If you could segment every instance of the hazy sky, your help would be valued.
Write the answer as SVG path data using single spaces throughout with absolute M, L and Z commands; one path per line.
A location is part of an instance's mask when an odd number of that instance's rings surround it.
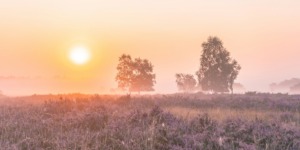
M 0 90 L 9 95 L 31 94 L 36 93 L 81 92 L 94 93 L 108 90 L 117 86 L 114 80 L 119 56 L 124 53 L 129 54 L 135 57 L 148 58 L 153 64 L 157 77 L 156 92 L 171 92 L 177 90 L 175 82 L 175 73 L 195 73 L 200 65 L 201 44 L 210 36 L 217 36 L 222 39 L 225 47 L 230 51 L 232 56 L 239 62 L 242 68 L 237 80 L 245 86 L 247 90 L 268 90 L 270 83 L 280 81 L 294 77 L 300 77 L 299 61 L 300 51 L 300 0 L 213 0 L 209 1 L 203 0 L 113 0 L 106 1 L 102 0 L 29 0 L 25 1 L 13 0 L 0 0 Z M 92 59 L 88 64 L 80 66 L 73 64 L 68 58 L 68 53 L 71 48 L 80 45 L 90 49 L 92 53 Z

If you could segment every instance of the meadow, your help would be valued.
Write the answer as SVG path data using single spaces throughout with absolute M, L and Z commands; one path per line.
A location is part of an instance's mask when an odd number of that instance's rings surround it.
M 164 150 L 173 149 L 178 150 L 182 149 L 191 150 L 213 149 L 220 150 L 226 149 L 265 150 L 300 149 L 300 96 L 296 95 L 260 93 L 248 93 L 244 94 L 226 95 L 207 95 L 202 93 L 186 94 L 152 95 L 133 95 L 129 96 L 115 95 L 84 95 L 80 94 L 66 95 L 35 95 L 26 97 L 0 98 L 0 149 L 31 149 L 73 149 L 77 150 L 94 149 L 106 149 L 129 150 L 136 149 L 150 150 L 155 149 Z

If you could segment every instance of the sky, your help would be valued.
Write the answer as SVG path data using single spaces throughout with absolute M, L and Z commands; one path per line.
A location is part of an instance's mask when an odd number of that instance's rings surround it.
M 118 86 L 115 80 L 118 57 L 125 53 L 135 57 L 140 57 L 150 60 L 154 66 L 157 82 L 155 86 L 156 92 L 160 93 L 177 91 L 175 80 L 175 73 L 187 73 L 194 74 L 200 65 L 201 44 L 206 41 L 209 36 L 217 36 L 222 40 L 225 48 L 230 52 L 232 57 L 238 61 L 242 68 L 236 82 L 242 83 L 248 91 L 268 91 L 270 83 L 277 82 L 295 77 L 300 77 L 299 62 L 300 50 L 300 1 L 296 0 L 213 0 L 209 1 L 201 0 L 114 0 L 107 1 L 101 0 L 29 0 L 25 1 L 13 0 L 0 0 L 0 90 L 6 95 L 20 95 L 79 92 L 84 93 L 105 93 Z M 76 46 L 86 47 L 91 53 L 91 60 L 83 65 L 77 65 L 71 62 L 68 55 L 69 51 Z

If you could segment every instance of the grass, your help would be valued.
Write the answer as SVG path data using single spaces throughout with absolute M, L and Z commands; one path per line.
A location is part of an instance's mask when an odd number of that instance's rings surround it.
M 229 95 L 205 95 L 197 92 L 196 94 L 150 95 L 136 95 L 129 97 L 118 95 L 54 95 L 42 96 L 36 95 L 28 97 L 6 98 L 0 100 L 0 147 L 4 149 L 300 149 L 300 96 L 295 95 L 275 94 Z

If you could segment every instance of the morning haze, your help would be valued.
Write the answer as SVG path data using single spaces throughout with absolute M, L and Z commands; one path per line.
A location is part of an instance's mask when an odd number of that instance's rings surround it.
M 95 93 L 109 92 L 113 88 L 117 87 L 115 80 L 118 58 L 123 54 L 129 54 L 134 57 L 147 58 L 153 64 L 156 77 L 155 91 L 160 93 L 165 92 L 176 92 L 175 74 L 180 72 L 195 74 L 200 65 L 201 44 L 210 36 L 216 36 L 222 39 L 224 46 L 243 68 L 235 81 L 244 85 L 247 91 L 270 91 L 270 83 L 276 83 L 293 78 L 300 77 L 300 72 L 296 67 L 300 65 L 299 57 L 300 13 L 300 2 L 295 0 L 281 1 L 277 0 L 255 1 L 240 1 L 236 0 L 226 1 L 198 1 L 168 0 L 164 1 L 132 0 L 128 1 L 114 0 L 110 1 L 80 0 L 53 1 L 49 0 L 31 0 L 22 2 L 14 0 L 0 2 L 0 89 L 6 95 L 25 95 L 37 93 L 65 93 L 72 92 Z M 76 65 L 68 59 L 69 51 L 76 46 L 83 46 L 91 52 L 91 59 L 85 65 Z
M 300 150 L 300 73 L 299 67 L 300 4 L 298 0 L 134 0 L 0 0 L 0 149 L 57 149 L 152 150 L 183 150 L 188 149 L 221 150 L 243 149 L 248 150 Z

